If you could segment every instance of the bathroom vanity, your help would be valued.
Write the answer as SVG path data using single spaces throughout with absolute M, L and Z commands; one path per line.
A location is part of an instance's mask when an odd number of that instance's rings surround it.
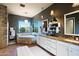
M 38 38 L 37 43 L 39 45 L 49 52 L 57 56 L 79 56 L 79 42 L 75 40 L 62 37 L 58 37 L 46 36 L 39 36 L 39 40 Z
M 79 10 L 75 11 L 68 13 L 64 15 L 64 35 L 77 36 L 77 38 L 76 39 L 72 38 L 71 40 L 71 38 L 67 38 L 60 36 L 61 37 L 57 36 L 59 37 L 49 36 L 48 35 L 46 36 L 40 35 L 37 41 L 38 46 L 39 45 L 49 52 L 57 56 L 79 56 L 79 37 L 78 39 L 79 33 Z

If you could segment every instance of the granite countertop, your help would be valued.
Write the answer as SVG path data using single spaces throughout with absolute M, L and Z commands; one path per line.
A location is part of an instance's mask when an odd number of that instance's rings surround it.
M 46 35 L 48 36 L 43 36 L 45 37 L 56 40 L 61 41 L 68 43 L 73 43 L 71 44 L 79 45 L 79 41 L 72 39 L 61 37 L 50 36 Z

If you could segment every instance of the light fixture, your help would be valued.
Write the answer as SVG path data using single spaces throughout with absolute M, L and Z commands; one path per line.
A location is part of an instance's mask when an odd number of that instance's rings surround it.
M 73 2 L 72 7 L 75 7 L 79 6 L 79 3 L 74 3 Z
M 24 20 L 25 23 L 28 23 L 28 20 Z
M 45 16 L 41 15 L 41 19 L 44 19 L 44 17 Z
M 54 13 L 54 11 L 52 9 L 50 15 L 52 16 Z
M 25 5 L 24 4 L 20 4 L 21 7 L 25 7 Z
M 54 14 L 54 12 L 55 11 L 51 10 L 50 14 L 52 18 L 52 20 L 50 21 L 57 22 L 57 20 Z
M 57 18 L 55 16 L 53 19 L 54 22 L 57 22 Z

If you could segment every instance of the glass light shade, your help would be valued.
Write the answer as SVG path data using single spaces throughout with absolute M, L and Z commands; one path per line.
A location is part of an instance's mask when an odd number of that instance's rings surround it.
M 50 15 L 53 15 L 54 13 L 54 11 L 52 9 Z
M 24 20 L 26 24 L 27 22 L 28 24 L 28 20 Z
M 41 19 L 44 19 L 44 17 L 45 16 L 41 15 Z
M 79 6 L 79 3 L 73 3 L 72 7 L 75 7 Z

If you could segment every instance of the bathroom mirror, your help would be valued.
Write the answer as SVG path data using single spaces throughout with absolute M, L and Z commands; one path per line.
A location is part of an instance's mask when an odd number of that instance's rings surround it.
M 42 31 L 43 33 L 47 33 L 48 27 L 48 19 L 44 19 L 46 20 L 43 20 L 43 27 Z
M 75 11 L 68 13 L 64 15 L 64 34 L 67 35 L 72 35 L 79 36 L 79 10 L 78 10 L 76 11 Z

